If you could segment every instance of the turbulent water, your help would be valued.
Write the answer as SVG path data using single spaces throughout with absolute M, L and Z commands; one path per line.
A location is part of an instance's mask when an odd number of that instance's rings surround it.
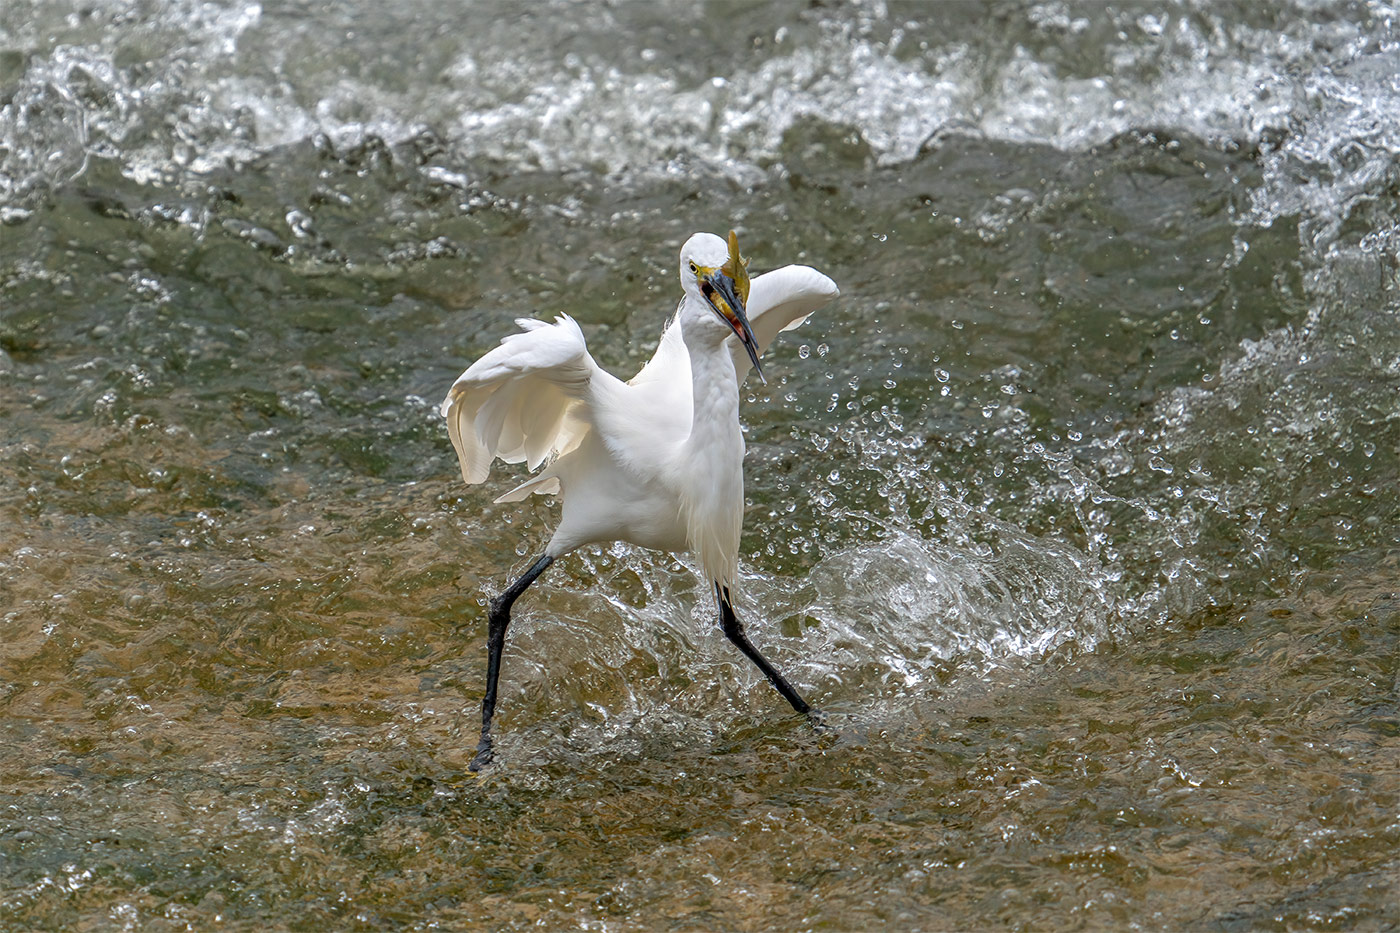
M 0 929 L 923 929 L 1009 928 L 1383 929 L 1400 922 L 1400 10 L 1384 2 L 860 4 L 44 2 L 0 4 L 0 840 Z M 557 509 L 549 499 L 494 506 L 516 471 L 465 488 L 436 407 L 454 376 L 526 316 L 575 315 L 601 364 L 627 377 L 647 358 L 678 295 L 674 255 L 689 232 L 735 228 L 757 270 L 800 260 L 831 274 L 843 296 L 769 352 L 769 385 L 745 384 L 747 507 L 739 607 L 755 640 L 828 717 L 815 733 L 724 640 L 691 563 L 619 545 L 569 556 L 519 603 L 503 668 L 497 766 L 469 775 L 485 667 L 484 602 L 541 549 Z

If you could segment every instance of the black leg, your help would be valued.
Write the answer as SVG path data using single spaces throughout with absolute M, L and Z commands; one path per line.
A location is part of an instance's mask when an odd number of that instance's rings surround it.
M 469 767 L 473 771 L 479 771 L 492 761 L 492 743 L 490 728 L 495 708 L 500 667 L 507 629 L 510 622 L 510 610 L 515 601 L 554 561 L 553 557 L 546 555 L 537 560 L 527 571 L 501 594 L 490 601 L 488 617 L 488 662 L 486 691 L 482 702 L 482 729 L 477 751 Z
M 715 582 L 715 590 L 720 613 L 720 625 L 726 637 L 744 653 L 763 673 L 770 682 L 798 713 L 811 715 L 811 707 L 788 682 L 759 652 L 749 640 L 733 609 L 728 589 Z

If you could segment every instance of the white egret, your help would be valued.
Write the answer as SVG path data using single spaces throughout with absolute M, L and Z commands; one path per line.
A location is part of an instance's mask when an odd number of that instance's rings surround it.
M 492 760 L 491 732 L 502 653 L 513 603 L 557 558 L 585 544 L 624 541 L 661 551 L 694 553 L 714 589 L 721 627 L 726 637 L 751 660 L 798 713 L 810 713 L 810 706 L 749 641 L 733 607 L 744 502 L 742 462 L 745 446 L 738 418 L 739 385 L 751 363 L 762 379 L 759 357 L 780 331 L 792 328 L 840 293 L 830 278 L 807 266 L 789 265 L 750 280 L 732 230 L 728 242 L 708 232 L 695 234 L 682 246 L 679 269 L 684 295 L 651 360 L 627 383 L 602 370 L 590 355 L 578 324 L 566 314 L 552 324 L 530 319 L 516 320 L 522 331 L 508 336 L 457 378 L 441 408 L 467 484 L 484 482 L 494 458 L 542 470 L 495 501 L 516 502 L 533 493 L 562 495 L 562 515 L 541 557 L 489 605 L 487 686 L 483 701 L 481 739 L 470 769 L 478 770 Z

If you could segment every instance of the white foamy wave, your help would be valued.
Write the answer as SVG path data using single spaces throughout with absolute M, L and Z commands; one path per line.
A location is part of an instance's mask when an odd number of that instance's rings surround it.
M 1291 116 L 1287 134 L 1263 148 L 1264 184 L 1253 192 L 1248 222 L 1265 227 L 1284 216 L 1296 215 L 1302 218 L 1300 232 L 1306 245 L 1322 249 L 1332 243 L 1355 207 L 1369 203 L 1376 192 L 1400 181 L 1400 41 L 1377 43 L 1374 53 L 1357 56 L 1302 79 L 1303 104 Z
M 226 6 L 174 0 L 154 11 L 114 4 L 81 21 L 77 13 L 45 26 L 45 8 L 11 12 L 10 45 L 29 58 L 0 116 L 6 154 L 0 169 L 0 194 L 14 202 L 45 179 L 60 184 L 95 154 L 120 161 L 129 175 L 148 180 L 249 158 L 321 133 L 339 142 L 374 135 L 394 144 L 432 126 L 463 159 L 487 157 L 524 170 L 666 173 L 678 157 L 745 174 L 783 157 L 783 135 L 799 121 L 814 119 L 857 130 L 881 164 L 907 162 L 930 136 L 948 130 L 1071 149 L 1094 145 L 1134 127 L 1169 128 L 1212 140 L 1253 143 L 1309 117 L 1317 97 L 1340 83 L 1354 123 L 1393 121 L 1397 102 L 1390 9 L 1377 2 L 1357 19 L 1299 14 L 1290 28 L 1234 22 L 1210 7 L 1112 13 L 1107 32 L 1058 4 L 1031 5 L 1021 12 L 1025 43 L 940 37 L 936 15 L 893 26 L 878 5 L 826 13 L 798 34 L 781 25 L 763 40 L 768 51 L 728 70 L 706 58 L 714 75 L 676 66 L 676 50 L 621 56 L 606 44 L 626 23 L 595 24 L 571 4 L 558 5 L 529 22 L 586 49 L 548 55 L 501 44 L 501 29 L 483 35 L 422 27 L 424 36 L 372 7 L 339 13 L 344 30 L 327 27 L 314 16 L 265 12 L 257 2 Z M 1071 67 L 1050 51 L 1069 48 L 1083 61 Z M 1365 144 L 1367 129 L 1334 127 Z
M 880 646 L 882 668 L 903 677 L 907 687 L 926 681 L 936 663 L 969 655 L 987 664 L 1010 658 L 1036 656 L 1070 641 L 1091 649 L 1109 630 L 1114 611 L 1094 561 L 1062 544 L 1035 539 L 1008 525 L 999 525 L 996 543 L 970 551 L 939 547 L 911 534 L 900 534 L 880 543 L 837 553 L 823 560 L 811 577 L 819 596 L 804 610 L 807 615 L 820 621 L 830 647 L 827 659 Z M 844 666 L 857 669 L 860 659 L 852 657 Z

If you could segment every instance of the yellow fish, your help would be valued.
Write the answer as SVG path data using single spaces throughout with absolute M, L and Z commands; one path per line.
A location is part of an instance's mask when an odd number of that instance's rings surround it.
M 731 229 L 728 236 L 729 259 L 719 270 L 735 283 L 735 290 L 742 301 L 747 305 L 750 289 L 750 281 L 747 268 L 750 261 L 741 257 L 739 251 L 736 232 Z

